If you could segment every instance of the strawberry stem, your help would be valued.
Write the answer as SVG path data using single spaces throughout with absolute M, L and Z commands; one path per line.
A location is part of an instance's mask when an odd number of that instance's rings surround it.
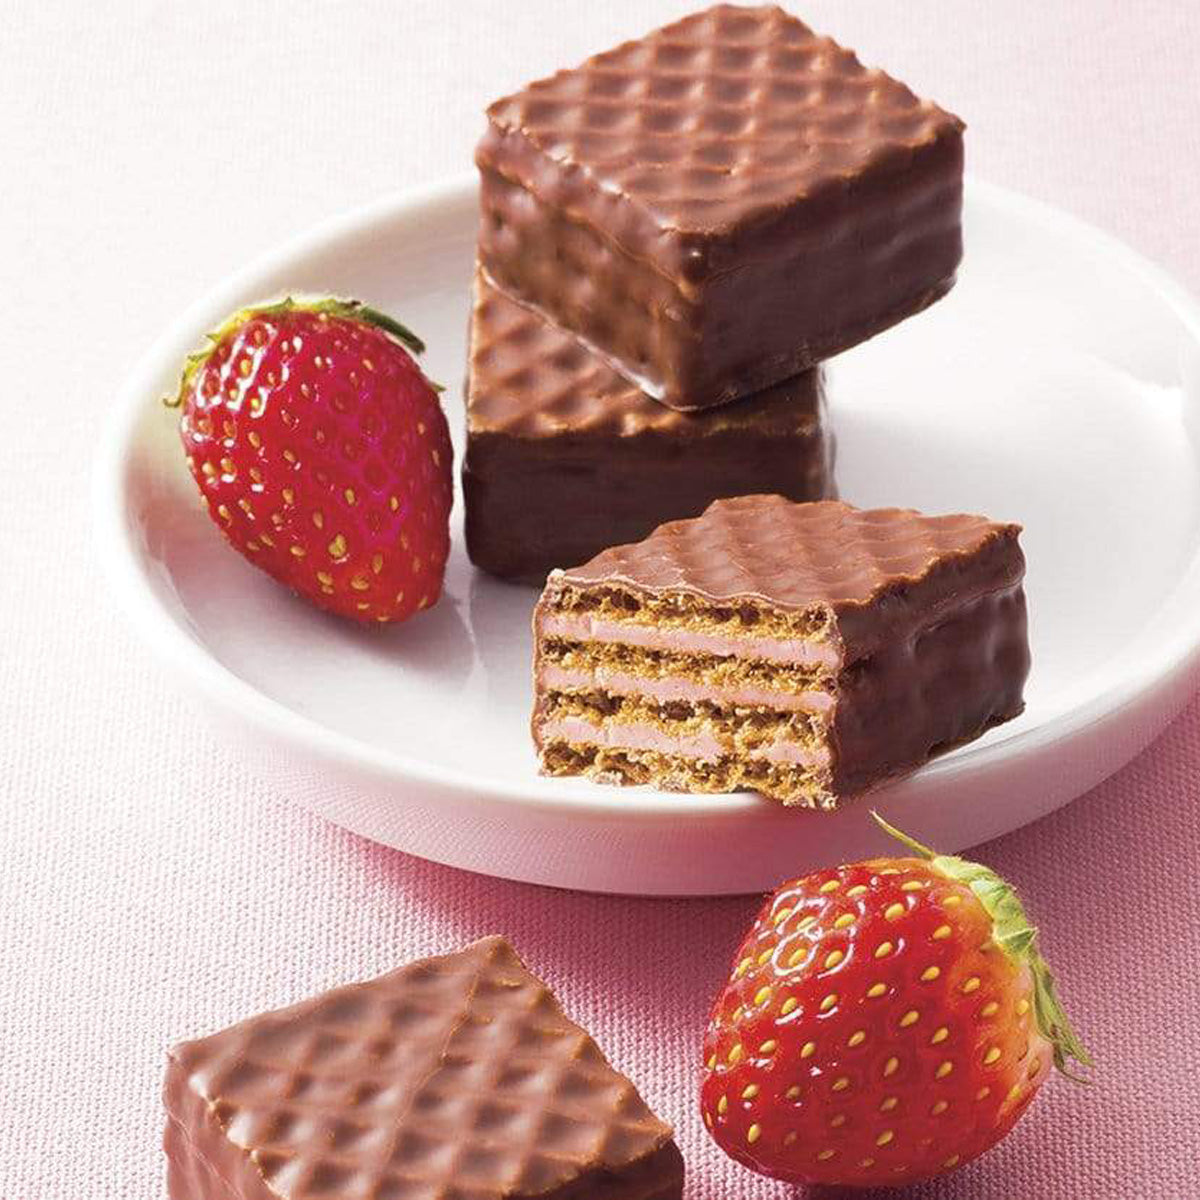
M 1051 1043 L 1055 1068 L 1077 1082 L 1089 1082 L 1067 1068 L 1070 1060 L 1086 1067 L 1094 1066 L 1093 1061 L 1072 1027 L 1057 993 L 1054 978 L 1038 947 L 1037 928 L 1031 925 L 1016 891 L 990 868 L 956 856 L 940 855 L 891 825 L 872 809 L 872 818 L 888 834 L 945 876 L 969 887 L 993 921 L 993 941 L 1016 963 L 1029 968 L 1034 988 L 1033 1004 L 1035 1020 L 1040 1032 Z
M 311 306 L 314 311 L 325 311 L 331 314 L 365 322 L 381 329 L 403 344 L 412 354 L 422 354 L 425 350 L 425 343 L 405 325 L 379 310 L 355 300 L 342 300 L 330 299 Z
M 936 856 L 935 852 L 905 833 L 890 824 L 875 810 L 871 810 L 871 816 L 880 827 L 890 836 L 912 851 L 916 856 L 926 860 L 933 860 Z
M 297 299 L 289 295 L 279 300 L 248 306 L 237 311 L 215 331 L 206 334 L 207 346 L 186 357 L 177 396 L 164 398 L 167 407 L 179 407 L 191 382 L 215 347 L 253 318 L 261 316 L 272 317 L 295 311 L 307 311 L 365 323 L 379 328 L 415 355 L 425 351 L 425 343 L 406 326 L 384 313 L 357 300 L 332 297 L 310 299 L 306 298 Z

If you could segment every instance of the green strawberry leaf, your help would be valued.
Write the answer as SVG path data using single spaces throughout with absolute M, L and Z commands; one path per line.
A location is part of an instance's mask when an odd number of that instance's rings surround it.
M 892 826 L 873 810 L 871 816 L 884 831 L 945 876 L 967 886 L 976 896 L 993 921 L 993 939 L 1014 962 L 1028 967 L 1034 983 L 1034 1015 L 1039 1031 L 1052 1044 L 1055 1067 L 1076 1082 L 1091 1082 L 1068 1069 L 1070 1059 L 1084 1067 L 1094 1067 L 1093 1060 L 1072 1027 L 1057 993 L 1054 978 L 1038 947 L 1036 927 L 1031 925 L 1015 889 L 988 867 L 956 856 L 938 854 Z
M 297 299 L 289 295 L 281 299 L 248 306 L 236 311 L 216 330 L 206 334 L 207 346 L 186 357 L 177 394 L 163 399 L 167 407 L 179 407 L 193 379 L 215 347 L 254 317 L 263 316 L 272 317 L 299 310 L 314 312 L 365 323 L 380 329 L 415 355 L 422 354 L 426 348 L 424 342 L 405 325 L 384 313 L 358 300 L 329 297 L 313 299 Z M 432 384 L 439 393 L 444 390 L 439 384 Z

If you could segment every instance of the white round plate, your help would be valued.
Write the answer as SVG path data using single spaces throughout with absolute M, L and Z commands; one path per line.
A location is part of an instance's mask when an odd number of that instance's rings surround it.
M 752 795 L 688 796 L 538 777 L 529 735 L 532 592 L 475 573 L 463 552 L 458 508 L 445 596 L 434 609 L 393 630 L 360 630 L 308 608 L 231 552 L 201 511 L 177 441 L 175 416 L 158 402 L 175 385 L 183 356 L 235 306 L 287 291 L 352 294 L 400 317 L 427 341 L 426 371 L 449 386 L 444 399 L 458 437 L 476 207 L 474 180 L 464 179 L 383 201 L 322 226 L 239 274 L 178 318 L 126 382 L 96 474 L 98 534 L 114 585 L 134 624 L 258 766 L 299 802 L 357 832 L 420 856 L 494 875 L 581 889 L 648 894 L 712 894 L 765 890 L 787 876 L 884 848 L 862 799 L 830 815 L 783 809 Z M 870 798 L 891 820 L 949 853 L 1022 826 L 1089 789 L 1144 747 L 1188 698 L 1200 658 L 1200 523 L 1198 519 L 1200 309 L 1176 284 L 1125 247 L 1065 214 L 992 186 L 971 183 L 966 208 L 967 256 L 957 288 L 933 309 L 830 364 L 830 393 L 842 498 L 863 506 L 901 504 L 934 513 L 967 510 L 1024 523 L 1033 662 L 1024 715 Z

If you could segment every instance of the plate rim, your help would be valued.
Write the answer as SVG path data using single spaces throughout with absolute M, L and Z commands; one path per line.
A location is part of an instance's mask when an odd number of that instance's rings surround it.
M 466 172 L 412 188 L 396 190 L 316 222 L 218 281 L 168 323 L 126 373 L 104 428 L 92 476 L 93 522 L 102 571 L 122 611 L 161 661 L 177 668 L 213 702 L 254 723 L 271 736 L 339 768 L 370 772 L 394 783 L 418 783 L 452 793 L 462 801 L 498 802 L 531 812 L 652 821 L 668 818 L 732 818 L 763 810 L 762 800 L 750 794 L 680 795 L 644 789 L 570 789 L 578 780 L 555 781 L 563 786 L 536 790 L 519 782 L 489 780 L 368 743 L 292 709 L 240 677 L 205 648 L 166 608 L 146 581 L 128 512 L 127 465 L 135 450 L 137 424 L 159 382 L 184 357 L 178 348 L 198 344 L 205 329 L 242 303 L 258 282 L 296 262 L 388 220 L 419 218 L 421 212 L 461 203 L 476 193 L 476 176 Z M 1001 759 L 1052 746 L 1167 686 L 1176 672 L 1200 654 L 1200 603 L 1179 613 L 1170 635 L 1156 640 L 1147 653 L 1081 702 L 1041 724 L 932 762 L 919 769 L 925 778 L 954 777 L 998 764 Z M 1091 245 L 1159 294 L 1200 348 L 1200 302 L 1170 273 L 1114 235 L 1056 205 L 967 174 L 967 194 Z M 1200 544 L 1171 591 L 1162 596 L 1159 607 L 1190 591 L 1200 598 Z

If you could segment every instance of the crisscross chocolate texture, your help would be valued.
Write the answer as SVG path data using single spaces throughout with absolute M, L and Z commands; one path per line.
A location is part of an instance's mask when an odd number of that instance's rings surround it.
M 864 66 L 855 54 L 774 6 L 753 8 L 719 5 L 593 57 L 574 70 L 561 71 L 491 105 L 487 115 L 499 128 L 517 130 L 555 162 L 574 164 L 636 202 L 644 227 L 703 235 L 706 239 L 850 178 L 877 156 L 912 152 L 936 139 L 955 119 L 884 72 Z
M 1017 528 L 971 514 L 927 515 L 901 508 L 865 510 L 837 501 L 795 504 L 779 496 L 745 496 L 715 501 L 700 518 L 663 524 L 640 543 L 611 547 L 583 566 L 564 572 L 563 582 L 621 581 L 655 594 L 678 588 L 712 599 L 763 598 L 778 607 L 801 609 L 816 603 L 837 609 L 870 604 L 885 590 L 924 582 L 934 570 L 944 572 L 957 565 L 977 572 L 979 553 L 990 543 L 1015 541 Z M 1006 563 L 1010 579 L 1015 570 Z
M 613 1069 L 589 1035 L 565 1016 L 551 992 L 527 970 L 504 939 L 492 936 L 447 956 L 426 959 L 372 981 L 343 988 L 279 1012 L 269 1013 L 171 1051 L 165 1089 L 170 1195 L 176 1200 L 505 1200 L 536 1196 L 548 1200 L 667 1200 L 681 1196 L 682 1163 L 669 1128 L 650 1111 L 630 1081 Z
M 679 412 L 654 401 L 569 335 L 505 295 L 480 274 L 474 284 L 467 397 L 469 433 L 502 433 L 529 439 L 568 435 L 574 438 L 595 435 L 631 441 L 646 433 L 695 443 L 734 431 L 750 431 L 765 438 L 820 438 L 824 404 L 823 375 L 819 368 L 806 372 L 733 404 L 702 414 Z M 819 492 L 793 499 L 818 498 Z

